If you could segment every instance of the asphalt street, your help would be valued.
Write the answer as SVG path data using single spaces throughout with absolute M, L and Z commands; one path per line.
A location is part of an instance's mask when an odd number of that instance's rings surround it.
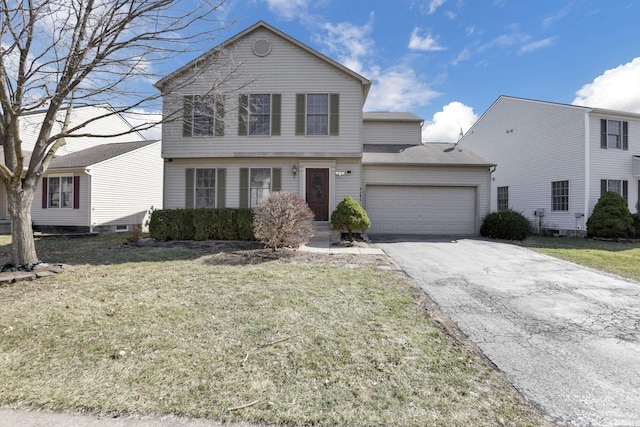
M 382 241 L 373 236 L 374 242 L 397 262 L 506 376 L 527 400 L 539 408 L 551 421 L 572 426 L 640 426 L 640 283 L 575 265 L 514 245 L 478 239 L 414 239 L 410 241 Z

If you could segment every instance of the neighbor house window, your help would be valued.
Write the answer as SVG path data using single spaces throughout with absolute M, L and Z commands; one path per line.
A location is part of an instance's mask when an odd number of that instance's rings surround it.
M 601 180 L 601 196 L 607 192 L 614 192 L 620 194 L 623 198 L 627 199 L 628 195 L 628 181 L 624 180 Z
M 500 211 L 504 211 L 509 209 L 508 190 L 508 186 L 497 187 L 497 210 Z
M 297 94 L 296 99 L 296 135 L 326 135 L 337 136 L 339 133 L 339 94 Z
M 260 202 L 266 198 L 272 192 L 281 191 L 281 184 L 282 168 L 240 168 L 240 207 L 245 208 L 254 208 L 259 206 Z
M 74 180 L 73 176 L 65 176 L 61 177 L 48 177 L 48 208 L 73 208 L 73 203 L 74 199 L 73 195 L 74 185 Z
M 224 208 L 226 201 L 226 169 L 222 168 L 196 168 L 198 169 L 188 168 L 186 172 L 185 203 L 185 208 Z
M 607 149 L 619 149 L 628 150 L 628 122 L 622 121 L 601 119 L 601 148 Z
M 551 200 L 552 211 L 569 211 L 569 181 L 557 181 L 552 183 L 552 202 Z
M 183 98 L 183 136 L 192 137 L 215 136 L 220 136 L 224 135 L 224 107 L 222 97 L 211 95 L 190 95 Z

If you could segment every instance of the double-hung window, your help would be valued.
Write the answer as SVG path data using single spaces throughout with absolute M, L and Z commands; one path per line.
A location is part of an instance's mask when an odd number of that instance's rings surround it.
M 624 180 L 620 180 L 603 179 L 601 182 L 601 196 L 608 192 L 614 192 L 620 194 L 624 199 L 628 199 L 628 181 Z
M 261 136 L 280 135 L 281 103 L 281 94 L 241 94 L 239 98 L 238 131 L 238 136 Z
M 281 191 L 281 180 L 282 172 L 281 168 L 240 168 L 240 207 L 247 208 L 255 208 L 272 192 Z
M 606 149 L 617 149 L 628 150 L 628 122 L 624 121 L 601 119 L 601 148 Z
M 556 181 L 551 183 L 551 203 L 552 211 L 569 211 L 569 183 L 568 179 L 563 181 Z
M 502 187 L 497 187 L 497 210 L 500 211 L 505 211 L 509 209 L 508 190 L 508 186 L 500 186 Z
M 333 94 L 312 93 L 308 94 L 296 94 L 296 135 L 322 135 L 335 136 L 339 135 L 339 94 Z
M 74 188 L 74 180 L 73 176 L 61 176 L 57 177 L 48 177 L 48 195 L 47 199 L 48 201 L 47 208 L 73 208 L 74 194 L 73 192 Z
M 190 137 L 224 136 L 224 106 L 222 96 L 206 95 L 188 95 L 183 98 L 183 136 Z
M 226 169 L 222 168 L 196 168 L 198 169 L 188 168 L 186 172 L 185 203 L 185 208 L 224 208 L 226 201 Z

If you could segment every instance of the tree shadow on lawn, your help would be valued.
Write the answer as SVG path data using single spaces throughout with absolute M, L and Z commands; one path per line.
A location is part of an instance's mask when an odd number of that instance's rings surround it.
M 57 235 L 59 236 L 36 237 L 36 250 L 41 262 L 51 264 L 74 265 L 110 265 L 130 263 L 180 261 L 198 260 L 203 257 L 209 257 L 207 263 L 220 265 L 249 264 L 272 261 L 279 256 L 286 256 L 286 251 L 277 251 L 278 256 L 270 255 L 273 251 L 264 248 L 263 243 L 252 241 L 178 241 L 154 242 L 146 247 L 126 242 L 127 235 L 98 235 L 77 237 Z M 11 243 L 0 244 L 0 267 L 10 263 Z

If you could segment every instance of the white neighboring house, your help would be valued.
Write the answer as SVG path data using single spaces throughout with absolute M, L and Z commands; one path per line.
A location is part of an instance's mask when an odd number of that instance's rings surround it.
M 451 149 L 452 145 L 441 144 L 425 146 L 421 144 L 421 128 L 423 120 L 410 113 L 362 113 L 371 84 L 369 80 L 271 26 L 260 21 L 156 83 L 163 96 L 163 114 L 165 118 L 180 115 L 180 119 L 163 124 L 162 155 L 165 160 L 164 189 L 164 207 L 171 209 L 200 207 L 219 208 L 255 207 L 271 191 L 286 191 L 301 195 L 314 213 L 316 223 L 325 224 L 338 203 L 349 195 L 364 206 L 372 220 L 371 233 L 478 234 L 480 219 L 488 212 L 491 163 L 465 150 Z M 226 78 L 229 64 L 239 65 L 231 78 Z
M 640 114 L 511 97 L 501 95 L 471 128 L 458 145 L 469 149 L 498 164 L 491 181 L 491 211 L 513 208 L 522 212 L 538 228 L 562 234 L 585 234 L 586 222 L 599 198 L 605 191 L 616 191 L 627 199 L 629 209 L 634 213 L 640 197 Z
M 144 226 L 150 208 L 162 208 L 162 172 L 161 145 L 160 141 L 138 141 L 136 142 L 103 144 L 55 158 L 44 175 L 34 197 L 32 208 L 32 218 L 34 231 L 116 232 L 133 231 L 135 226 Z
M 152 207 L 162 208 L 162 159 L 160 153 L 161 141 L 147 141 L 137 132 L 131 132 L 132 126 L 119 114 L 103 116 L 113 112 L 112 106 L 104 105 L 74 107 L 69 127 L 95 117 L 99 118 L 74 134 L 92 133 L 93 137 L 83 136 L 66 138 L 66 145 L 59 149 L 37 189 L 32 206 L 32 222 L 35 230 L 46 230 L 88 232 L 103 232 L 132 230 L 134 225 L 143 223 L 144 214 Z M 27 164 L 44 116 L 45 112 L 34 112 L 21 117 L 20 122 L 25 160 Z M 10 222 L 7 210 L 6 189 L 0 184 L 0 232 L 10 233 Z M 53 132 L 60 130 L 66 110 L 59 113 Z M 99 137 L 99 135 L 123 134 L 110 137 Z

